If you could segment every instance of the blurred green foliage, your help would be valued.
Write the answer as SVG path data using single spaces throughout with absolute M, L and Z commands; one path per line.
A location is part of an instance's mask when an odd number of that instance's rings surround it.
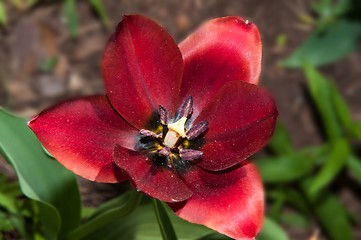
M 289 68 L 302 68 L 304 62 L 317 66 L 333 63 L 348 55 L 356 50 L 358 40 L 361 35 L 361 26 L 360 1 L 348 0 L 340 0 L 336 1 L 328 0 L 318 0 L 312 5 L 316 18 L 307 22 L 314 25 L 315 30 L 313 32 L 298 49 L 297 49 L 286 59 L 282 62 L 282 66 Z M 358 15 L 355 16 L 354 12 L 359 6 Z
M 340 59 L 348 55 L 356 50 L 358 40 L 361 35 L 361 23 L 342 20 L 343 21 L 338 21 L 329 25 L 322 30 L 313 32 L 311 36 L 282 63 L 284 67 L 293 68 L 300 68 L 303 64 L 306 61 L 315 66 L 319 66 L 335 62 Z
M 286 206 L 291 207 L 296 213 L 298 222 L 304 223 L 304 219 L 315 218 L 324 229 L 329 238 L 334 240 L 349 239 L 355 239 L 352 230 L 352 219 L 347 208 L 343 206 L 332 188 L 332 184 L 340 179 L 340 175 L 343 170 L 353 175 L 356 184 L 361 184 L 360 178 L 361 160 L 357 154 L 357 150 L 351 143 L 361 140 L 357 133 L 358 123 L 352 122 L 349 109 L 331 79 L 325 77 L 310 64 L 304 63 L 304 69 L 309 93 L 316 108 L 326 138 L 324 143 L 319 146 L 311 146 L 297 151 L 290 143 L 290 137 L 280 122 L 269 146 L 275 157 L 260 159 L 256 161 L 267 187 L 268 198 L 272 203 L 269 213 L 272 218 L 281 222 L 284 217 L 282 209 Z
M 68 28 L 70 36 L 74 39 L 78 37 L 79 31 L 79 25 L 76 6 L 76 0 L 63 0 L 63 11 L 64 15 Z M 108 26 L 109 22 L 109 18 L 106 10 L 103 3 L 103 0 L 89 0 L 89 4 L 101 21 L 104 26 Z M 55 2 L 55 0 L 10 0 L 9 2 L 17 9 L 20 11 L 24 11 L 41 4 Z M 7 15 L 4 0 L 0 0 L 0 26 L 6 26 L 7 20 Z
M 7 21 L 7 16 L 5 8 L 4 1 L 2 0 L 0 0 L 0 25 L 5 25 Z
M 352 230 L 355 221 L 360 221 L 359 216 L 353 216 L 348 208 L 341 203 L 338 195 L 332 187 L 348 173 L 355 185 L 361 185 L 361 159 L 355 142 L 361 142 L 360 122 L 353 122 L 349 108 L 337 88 L 332 79 L 323 75 L 316 67 L 335 62 L 355 51 L 361 34 L 361 16 L 358 8 L 358 16 L 354 9 L 361 4 L 351 0 L 332 1 L 328 0 L 318 0 L 312 6 L 317 18 L 307 21 L 316 27 L 307 40 L 290 56 L 283 62 L 282 66 L 292 68 L 302 68 L 305 75 L 307 88 L 316 112 L 316 118 L 320 119 L 319 125 L 324 135 L 324 143 L 319 146 L 312 146 L 297 150 L 290 144 L 290 137 L 281 123 L 279 123 L 272 140 L 268 147 L 273 152 L 273 156 L 257 160 L 257 164 L 266 183 L 267 198 L 270 203 L 269 216 L 280 223 L 287 225 L 296 225 L 307 230 L 311 218 L 316 219 L 322 227 L 328 238 L 333 240 L 356 239 Z M 293 219 L 285 218 L 285 211 L 288 207 L 292 209 Z

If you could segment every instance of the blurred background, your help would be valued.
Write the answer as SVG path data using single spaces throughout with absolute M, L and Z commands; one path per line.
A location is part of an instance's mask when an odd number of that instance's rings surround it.
M 231 15 L 241 16 L 253 22 L 259 27 L 263 44 L 263 67 L 260 84 L 272 93 L 276 100 L 280 114 L 280 124 L 274 140 L 268 148 L 256 156 L 263 176 L 267 193 L 267 214 L 290 239 L 361 239 L 361 162 L 360 158 L 361 138 L 361 51 L 359 38 L 361 34 L 361 1 L 345 0 L 334 1 L 328 0 L 257 0 L 168 0 L 92 0 L 88 1 L 62 0 L 53 1 L 29 0 L 0 0 L 0 105 L 19 116 L 30 118 L 45 108 L 70 97 L 105 93 L 100 71 L 100 62 L 105 43 L 123 14 L 140 13 L 152 18 L 165 28 L 179 42 L 206 20 L 217 17 Z M 117 194 L 117 186 L 90 183 L 80 179 L 83 200 L 87 206 L 95 206 Z M 1 184 L 16 181 L 16 175 L 3 159 L 0 168 Z M 14 228 L 7 228 L 0 224 L 3 239 L 20 239 Z M 332 195 L 332 204 L 320 197 Z M 7 210 L 0 207 L 3 216 Z

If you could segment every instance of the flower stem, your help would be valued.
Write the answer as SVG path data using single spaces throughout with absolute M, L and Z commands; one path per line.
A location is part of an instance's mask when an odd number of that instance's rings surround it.
M 156 199 L 153 199 L 153 203 L 154 209 L 158 222 L 161 232 L 162 236 L 164 240 L 177 240 L 177 237 L 174 229 L 163 202 L 160 201 Z

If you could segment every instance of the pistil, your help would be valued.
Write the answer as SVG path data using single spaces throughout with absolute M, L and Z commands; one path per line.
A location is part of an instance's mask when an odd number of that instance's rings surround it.
M 173 148 L 177 142 L 180 136 L 178 133 L 172 130 L 168 131 L 164 139 L 164 145 L 170 148 Z
M 180 137 L 184 138 L 186 134 L 185 133 L 185 124 L 187 120 L 187 118 L 186 117 L 182 117 L 182 118 L 175 122 L 167 125 L 168 129 L 169 129 L 164 139 L 164 144 L 169 147 L 172 148 L 174 147 Z

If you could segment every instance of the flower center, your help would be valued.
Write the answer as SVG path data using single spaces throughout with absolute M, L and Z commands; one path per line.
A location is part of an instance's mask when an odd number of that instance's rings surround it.
M 153 131 L 142 129 L 140 131 L 140 139 L 139 150 L 146 150 L 151 160 L 162 165 L 179 170 L 179 166 L 183 166 L 192 161 L 200 158 L 203 154 L 199 149 L 198 151 L 199 145 L 193 143 L 199 142 L 200 137 L 208 128 L 208 121 L 203 121 L 191 127 L 187 125 L 192 125 L 187 122 L 193 113 L 193 101 L 190 95 L 179 108 L 174 118 L 172 118 L 164 107 L 160 105 L 158 111 L 159 118 L 157 130 Z
M 173 123 L 168 124 L 168 131 L 164 139 L 164 144 L 169 147 L 172 148 L 173 148 L 180 137 L 184 138 L 186 137 L 185 128 L 185 124 L 187 120 L 187 118 L 185 117 L 183 117 L 177 121 Z

